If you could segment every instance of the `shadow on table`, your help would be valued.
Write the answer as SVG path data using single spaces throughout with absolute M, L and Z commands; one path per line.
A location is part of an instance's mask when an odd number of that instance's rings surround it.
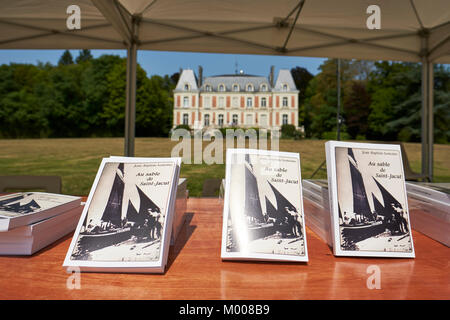
M 170 250 L 167 265 L 165 272 L 169 269 L 180 253 L 197 227 L 196 225 L 190 225 L 194 214 L 193 212 L 185 212 L 185 220 L 182 229 L 179 234 L 175 241 L 174 245 L 170 247 Z

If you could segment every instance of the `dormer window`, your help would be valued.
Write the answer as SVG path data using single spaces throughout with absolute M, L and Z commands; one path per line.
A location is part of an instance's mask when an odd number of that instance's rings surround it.
M 239 85 L 235 84 L 233 86 L 233 92 L 239 92 Z
M 220 92 L 224 92 L 225 90 L 225 86 L 222 84 L 220 84 L 218 88 L 219 93 Z
M 289 89 L 288 85 L 287 84 L 283 84 L 282 89 L 284 91 L 288 91 Z
M 190 91 L 188 90 L 190 89 L 189 84 L 185 84 L 184 86 L 184 90 L 186 91 Z
M 207 92 L 211 92 L 211 86 L 210 85 L 206 85 L 205 88 L 205 89 Z
M 253 87 L 252 84 L 248 84 L 246 88 L 246 91 L 250 92 L 253 91 Z
M 262 92 L 266 92 L 267 90 L 267 85 L 266 84 L 262 84 L 261 86 L 261 90 Z

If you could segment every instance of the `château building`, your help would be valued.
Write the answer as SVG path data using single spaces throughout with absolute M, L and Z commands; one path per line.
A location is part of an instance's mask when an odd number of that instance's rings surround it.
M 289 70 L 280 70 L 275 81 L 274 70 L 272 66 L 268 77 L 244 74 L 242 71 L 236 74 L 203 77 L 203 72 L 200 66 L 196 76 L 192 69 L 184 69 L 181 73 L 174 92 L 173 127 L 184 123 L 194 129 L 202 129 L 228 127 L 252 128 L 280 129 L 283 124 L 291 124 L 298 128 L 298 91 Z

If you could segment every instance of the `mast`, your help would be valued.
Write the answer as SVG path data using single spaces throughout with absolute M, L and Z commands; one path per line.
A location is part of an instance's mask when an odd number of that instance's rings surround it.
M 373 220 L 367 196 L 364 185 L 363 179 L 361 174 L 357 168 L 349 158 L 349 163 L 352 183 L 353 199 L 353 209 L 354 213 L 363 215 L 370 220 Z M 348 149 L 348 154 L 353 160 L 356 163 L 353 152 L 351 148 Z
M 244 164 L 245 170 L 245 198 L 244 211 L 247 216 L 251 216 L 260 221 L 264 221 L 264 217 L 262 213 L 262 209 L 261 207 L 257 182 L 256 178 L 250 170 Z
M 109 198 L 101 219 L 102 221 L 109 222 L 117 226 L 121 226 L 121 219 L 122 205 L 124 189 L 125 184 L 123 179 L 124 173 L 124 164 L 120 163 L 116 171 L 116 175 L 113 184 Z

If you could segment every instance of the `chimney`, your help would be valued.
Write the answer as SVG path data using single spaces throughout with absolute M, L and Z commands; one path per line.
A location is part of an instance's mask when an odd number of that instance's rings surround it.
M 202 66 L 199 66 L 198 69 L 198 87 L 200 88 L 202 86 L 203 74 L 203 70 Z
M 274 66 L 271 66 L 270 71 L 269 78 L 269 82 L 272 89 L 274 86 Z

